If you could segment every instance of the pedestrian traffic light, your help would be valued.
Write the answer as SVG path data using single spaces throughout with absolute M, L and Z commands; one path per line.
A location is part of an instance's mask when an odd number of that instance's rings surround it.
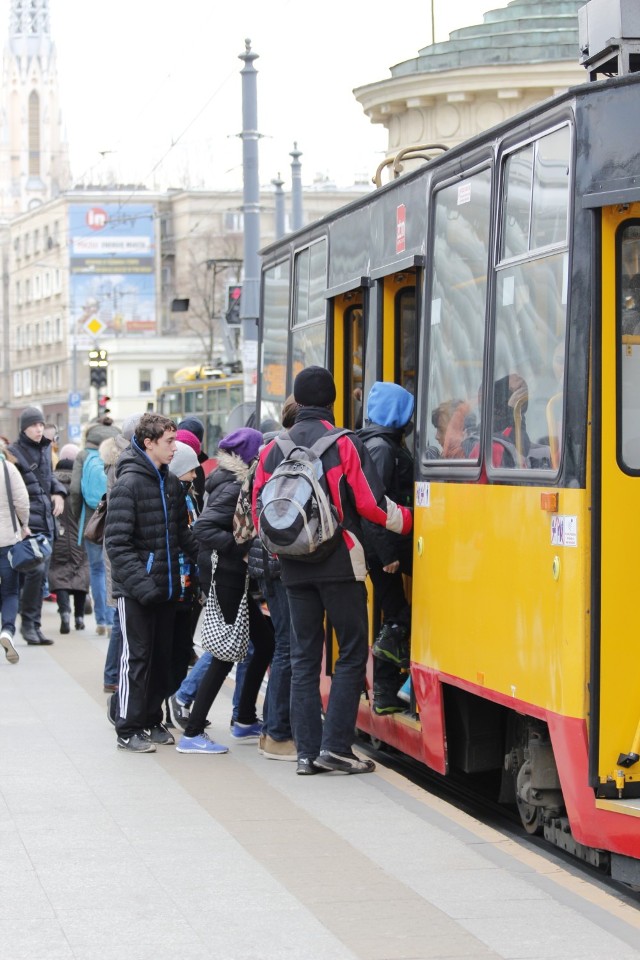
M 229 284 L 227 288 L 227 301 L 225 317 L 227 323 L 232 324 L 240 324 L 240 310 L 242 290 L 242 285 L 238 283 L 234 284 Z
M 100 410 L 100 415 L 106 415 L 110 413 L 109 405 L 111 400 L 109 396 L 104 395 L 99 397 L 98 402 L 98 406 Z
M 107 385 L 108 355 L 106 350 L 102 349 L 94 349 L 89 351 L 90 385 L 99 389 Z

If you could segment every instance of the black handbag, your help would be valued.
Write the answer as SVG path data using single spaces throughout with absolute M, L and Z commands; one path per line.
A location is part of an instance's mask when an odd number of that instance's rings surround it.
M 10 514 L 17 540 L 16 544 L 8 550 L 7 555 L 10 565 L 15 571 L 24 573 L 42 564 L 52 553 L 52 547 L 45 535 L 41 533 L 28 535 L 25 539 L 20 539 L 20 530 L 17 520 L 13 499 L 9 474 L 5 461 L 3 459 L 4 476 Z
M 84 538 L 98 545 L 102 545 L 104 540 L 104 535 L 107 507 L 107 503 L 106 494 L 103 495 L 94 512 L 87 523 L 84 532 Z

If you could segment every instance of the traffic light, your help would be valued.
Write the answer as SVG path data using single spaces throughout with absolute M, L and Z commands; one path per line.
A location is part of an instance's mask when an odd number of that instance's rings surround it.
M 107 385 L 108 354 L 106 350 L 102 349 L 94 349 L 89 351 L 90 385 L 99 389 Z
M 106 415 L 110 413 L 109 405 L 111 398 L 105 395 L 98 398 L 98 406 L 100 411 L 100 415 Z
M 242 285 L 238 283 L 234 284 L 229 284 L 227 288 L 227 303 L 225 317 L 227 323 L 232 324 L 240 324 L 240 310 L 242 290 Z

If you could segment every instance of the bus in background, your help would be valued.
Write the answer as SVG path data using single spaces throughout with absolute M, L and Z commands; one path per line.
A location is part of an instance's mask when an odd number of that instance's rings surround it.
M 243 380 L 240 374 L 227 375 L 223 370 L 195 366 L 182 368 L 174 376 L 174 383 L 160 387 L 156 393 L 155 411 L 178 422 L 188 416 L 197 416 L 204 425 L 203 449 L 211 455 L 216 450 L 220 439 L 228 430 L 228 420 L 233 411 L 243 403 Z

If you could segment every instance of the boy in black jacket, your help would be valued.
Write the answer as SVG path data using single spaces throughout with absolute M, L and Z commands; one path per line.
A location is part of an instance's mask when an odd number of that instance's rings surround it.
M 105 531 L 105 544 L 112 566 L 112 593 L 116 599 L 123 636 L 123 648 L 117 697 L 116 733 L 118 747 L 135 752 L 154 752 L 157 744 L 174 744 L 174 739 L 162 722 L 164 698 L 170 694 L 169 671 L 176 605 L 180 594 L 180 553 L 186 555 L 195 563 L 197 559 L 197 544 L 188 527 L 184 494 L 179 480 L 168 471 L 168 466 L 176 451 L 176 423 L 158 414 L 144 414 L 137 426 L 129 449 L 122 454 L 116 468 L 116 480 L 110 494 Z

